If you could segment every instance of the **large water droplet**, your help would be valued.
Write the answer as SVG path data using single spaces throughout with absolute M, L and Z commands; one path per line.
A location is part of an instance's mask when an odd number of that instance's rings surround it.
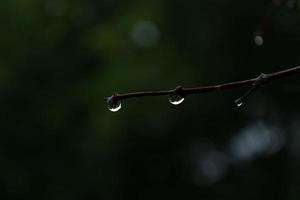
M 259 46 L 263 45 L 264 41 L 263 37 L 261 33 L 255 33 L 254 37 L 254 41 L 257 46 Z
M 121 108 L 121 101 L 119 100 L 115 100 L 113 96 L 112 97 L 108 97 L 107 100 L 107 106 L 110 111 L 115 112 L 119 111 Z
M 169 102 L 174 105 L 178 105 L 184 101 L 184 97 L 178 94 L 172 94 L 168 96 Z

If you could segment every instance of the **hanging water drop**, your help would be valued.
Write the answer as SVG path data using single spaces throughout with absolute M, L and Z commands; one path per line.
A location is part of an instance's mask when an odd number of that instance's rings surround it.
M 241 107 L 243 104 L 243 102 L 237 102 L 236 105 L 237 107 Z
M 168 97 L 170 103 L 174 105 L 179 105 L 180 104 L 184 101 L 184 97 L 178 94 L 170 94 Z
M 261 33 L 255 33 L 254 37 L 254 41 L 257 46 L 262 46 L 264 42 L 264 41 L 263 37 Z
M 107 106 L 110 111 L 115 112 L 119 111 L 121 108 L 121 101 L 119 100 L 115 100 L 113 96 L 109 97 L 107 99 Z

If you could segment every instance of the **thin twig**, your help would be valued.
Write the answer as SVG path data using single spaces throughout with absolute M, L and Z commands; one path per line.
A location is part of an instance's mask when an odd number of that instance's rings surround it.
M 121 100 L 138 97 L 155 96 L 164 96 L 168 95 L 175 94 L 179 95 L 183 97 L 193 94 L 199 94 L 209 92 L 232 89 L 243 86 L 250 85 L 252 86 L 244 95 L 236 100 L 236 104 L 242 103 L 245 99 L 261 86 L 274 80 L 300 73 L 300 66 L 296 66 L 298 67 L 291 68 L 273 73 L 266 74 L 262 73 L 262 74 L 255 78 L 239 81 L 222 84 L 209 86 L 199 87 L 189 87 L 185 88 L 181 86 L 178 86 L 174 89 L 168 90 L 150 91 L 146 91 L 126 93 L 116 93 L 110 97 L 106 97 L 105 100 L 110 99 L 116 102 Z
M 257 77 L 255 82 L 253 83 L 251 88 L 242 96 L 239 98 L 235 100 L 236 105 L 240 106 L 241 104 L 242 106 L 243 101 L 247 98 L 258 88 L 262 85 L 266 83 L 269 79 L 269 75 L 262 73 L 261 75 Z

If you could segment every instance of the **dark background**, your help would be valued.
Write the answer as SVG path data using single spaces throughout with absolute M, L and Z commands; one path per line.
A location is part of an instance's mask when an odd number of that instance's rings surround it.
M 300 80 L 298 75 L 273 82 L 256 92 L 239 108 L 232 102 L 249 88 L 240 88 L 229 91 L 190 96 L 179 106 L 170 105 L 166 97 L 137 98 L 124 101 L 119 112 L 113 113 L 108 110 L 103 99 L 116 91 L 123 92 L 162 89 L 171 89 L 178 85 L 187 86 L 209 85 L 256 77 L 262 72 L 268 73 L 300 65 L 300 3 L 287 0 L 276 1 L 266 0 L 201 0 L 151 0 L 147 1 L 119 0 L 25 0 L 0 0 L 0 116 L 1 120 L 0 149 L 0 199 L 58 200 L 63 199 L 203 199 L 282 199 L 297 200 L 300 195 Z M 255 31 L 263 32 L 264 43 L 260 46 L 254 43 Z

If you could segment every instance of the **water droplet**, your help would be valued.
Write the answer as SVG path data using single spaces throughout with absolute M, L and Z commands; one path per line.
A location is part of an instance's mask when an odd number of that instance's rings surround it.
M 184 97 L 180 96 L 182 95 L 176 94 L 172 94 L 168 96 L 169 102 L 174 105 L 178 105 L 182 103 L 184 101 Z
M 262 34 L 258 33 L 257 32 L 254 36 L 254 41 L 257 46 L 259 46 L 263 45 L 264 41 Z
M 109 97 L 107 99 L 107 105 L 109 110 L 113 112 L 116 112 L 120 110 L 121 108 L 121 101 L 117 100 L 115 100 L 113 96 Z
M 237 102 L 236 105 L 237 107 L 241 107 L 243 104 L 243 102 Z

